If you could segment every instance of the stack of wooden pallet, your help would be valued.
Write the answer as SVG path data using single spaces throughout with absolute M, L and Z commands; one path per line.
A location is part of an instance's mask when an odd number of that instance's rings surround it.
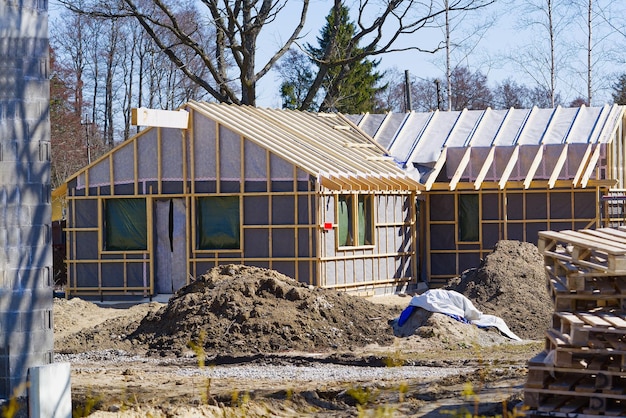
M 529 408 L 528 415 L 561 417 L 626 416 L 626 229 L 603 228 L 596 230 L 564 231 L 558 232 L 548 231 L 540 232 L 538 247 L 544 256 L 548 291 L 552 298 L 555 307 L 551 328 L 546 331 L 545 350 L 528 362 L 528 376 L 524 391 L 525 405 Z

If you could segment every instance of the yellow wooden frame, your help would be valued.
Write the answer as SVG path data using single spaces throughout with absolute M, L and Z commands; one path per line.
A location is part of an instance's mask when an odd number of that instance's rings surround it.
M 182 191 L 164 194 L 164 167 L 165 161 L 163 141 L 172 140 L 171 136 L 165 137 L 163 128 L 155 127 L 146 129 L 95 161 L 69 179 L 68 184 L 79 178 L 84 182 L 84 196 L 76 196 L 73 189 L 67 197 L 72 211 L 71 226 L 65 230 L 69 245 L 67 249 L 68 295 L 79 294 L 88 295 L 121 294 L 149 296 L 155 293 L 155 246 L 152 228 L 154 201 L 163 198 L 183 198 L 186 204 L 187 279 L 203 274 L 207 267 L 227 263 L 265 264 L 272 269 L 286 261 L 295 267 L 295 280 L 307 280 L 301 275 L 308 275 L 309 284 L 328 287 L 331 280 L 338 284 L 339 270 L 334 278 L 324 276 L 323 263 L 354 261 L 365 266 L 378 261 L 388 262 L 396 257 L 416 258 L 414 244 L 406 252 L 393 249 L 379 253 L 372 252 L 378 239 L 375 221 L 376 205 L 372 199 L 372 245 L 347 248 L 338 255 L 337 248 L 324 256 L 323 237 L 323 200 L 338 193 L 365 194 L 372 197 L 390 195 L 402 200 L 413 200 L 422 186 L 405 174 L 381 148 L 340 115 L 313 115 L 302 113 L 297 125 L 286 119 L 281 111 L 261 111 L 254 108 L 212 105 L 193 102 L 188 105 L 189 128 L 181 131 Z M 119 259 L 104 259 L 101 251 L 94 260 L 72 260 L 69 255 L 76 254 L 77 237 L 83 232 L 96 232 L 102 243 L 102 201 L 108 198 L 145 197 L 148 223 L 148 249 L 144 251 L 105 252 L 107 257 L 118 255 Z M 195 248 L 196 224 L 196 196 L 215 196 L 226 195 L 239 197 L 240 215 L 243 222 L 245 197 L 266 197 L 269 220 L 267 225 L 240 225 L 241 245 L 240 250 L 199 250 Z M 195 181 L 198 157 L 194 152 L 197 134 L 194 120 L 199 117 L 206 117 L 215 121 L 211 140 L 215 141 L 215 193 L 198 193 Z M 241 182 L 238 191 L 224 191 L 221 184 L 221 171 L 220 128 L 225 128 L 238 134 L 241 158 L 239 169 Z M 265 149 L 266 190 L 261 192 L 245 191 L 245 144 L 247 140 Z M 130 286 L 125 276 L 122 286 L 104 286 L 102 266 L 108 263 L 119 263 L 125 269 L 128 263 L 142 263 L 149 272 L 147 286 Z M 145 192 L 140 188 L 139 137 L 152 133 L 156 142 L 156 180 Z M 132 194 L 115 193 L 115 152 L 124 147 L 131 147 L 134 156 Z M 273 154 L 292 165 L 292 190 L 285 192 L 272 191 L 270 158 Z M 268 257 L 244 257 L 246 244 L 245 233 L 252 229 L 268 230 Z M 95 199 L 98 208 L 98 228 L 76 228 L 76 200 Z M 275 224 L 271 218 L 274 196 L 288 196 L 293 198 L 293 225 Z M 282 257 L 273 252 L 273 232 L 286 229 L 293 232 L 294 257 Z M 108 165 L 110 195 L 101 195 L 101 188 L 91 185 L 90 170 L 101 162 Z M 407 278 L 373 280 L 351 277 L 342 282 L 341 287 L 352 289 L 406 282 Z M 99 274 L 94 286 L 78 286 L 76 274 L 78 265 L 91 263 L 96 266 Z M 396 219 L 390 224 L 408 228 L 413 243 L 417 240 L 415 220 Z M 321 158 L 294 145 L 293 137 L 305 146 L 322 148 L 329 158 Z M 304 256 L 299 254 L 303 229 L 307 231 L 309 252 Z M 345 141 L 324 141 L 330 134 L 347 136 Z M 251 124 L 247 117 L 259 117 L 268 123 Z M 310 223 L 300 223 L 299 214 L 306 213 Z M 416 263 L 411 261 L 412 277 L 417 276 Z M 415 208 L 411 206 L 411 215 L 415 216 Z M 307 186 L 302 189 L 305 174 Z

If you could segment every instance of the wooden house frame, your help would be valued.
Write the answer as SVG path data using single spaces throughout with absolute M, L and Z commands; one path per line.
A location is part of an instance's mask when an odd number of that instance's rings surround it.
M 160 293 L 171 293 L 216 265 L 235 263 L 271 268 L 310 285 L 362 293 L 397 291 L 413 285 L 418 274 L 415 200 L 422 186 L 395 163 L 386 150 L 341 115 L 265 109 L 243 106 L 189 102 L 170 119 L 171 113 L 140 109 L 133 115 L 150 126 L 69 178 L 66 184 L 67 295 L 131 295 L 150 296 Z
M 420 195 L 419 223 L 423 241 L 422 279 L 432 287 L 443 285 L 451 278 L 461 276 L 466 269 L 477 267 L 499 240 L 508 239 L 537 243 L 539 231 L 592 228 L 598 226 L 603 216 L 601 198 L 624 188 L 624 165 L 626 158 L 624 147 L 624 106 L 607 106 L 601 107 L 497 110 L 442 112 L 349 116 L 350 120 L 373 137 L 407 169 L 414 169 L 426 190 Z M 613 216 L 607 212 L 605 218 Z

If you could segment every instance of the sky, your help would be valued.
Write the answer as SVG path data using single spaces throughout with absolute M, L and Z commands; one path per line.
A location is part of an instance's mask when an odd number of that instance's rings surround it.
M 509 78 L 533 88 L 539 80 L 549 78 L 549 73 L 535 70 L 535 64 L 522 65 L 513 61 L 531 57 L 537 62 L 539 54 L 549 51 L 546 28 L 530 23 L 532 18 L 538 18 L 541 14 L 531 14 L 527 2 L 541 4 L 542 0 L 497 0 L 494 5 L 476 12 L 452 16 L 451 42 L 459 44 L 452 52 L 452 65 L 465 65 L 472 71 L 479 71 L 487 76 L 491 88 Z M 586 52 L 587 42 L 586 12 L 570 8 L 555 10 L 554 20 L 559 26 L 556 34 L 559 71 L 556 86 L 565 105 L 578 97 L 587 97 L 586 76 Z M 599 44 L 594 47 L 593 94 L 592 105 L 602 105 L 611 101 L 611 86 L 616 74 L 626 71 L 624 61 L 626 54 L 616 54 L 616 50 L 625 50 L 626 38 L 616 33 L 596 15 L 593 29 L 594 41 Z M 433 54 L 413 50 L 386 54 L 381 56 L 380 70 L 396 69 L 402 74 L 405 70 L 418 79 L 443 78 L 445 73 L 445 53 L 441 51 Z M 307 35 L 304 41 L 317 45 L 316 37 L 323 26 L 332 2 L 324 0 L 311 0 L 310 12 L 304 31 Z M 402 45 L 414 45 L 426 49 L 432 48 L 444 40 L 443 29 L 423 29 L 400 40 Z M 260 83 L 257 106 L 280 107 L 280 98 L 276 93 L 280 82 L 276 74 L 269 74 Z M 279 30 L 261 42 L 261 52 L 268 50 L 281 39 Z M 608 0 L 593 0 L 597 8 L 604 8 L 603 3 L 622 9 L 611 11 L 615 14 L 626 10 L 622 2 L 612 2 Z M 282 30 L 293 27 L 297 15 L 295 8 L 286 23 L 278 24 Z M 356 11 L 359 2 L 347 0 L 346 4 Z M 569 18 L 571 22 L 566 28 L 562 22 Z
M 542 78 L 547 72 L 534 70 L 532 64 L 524 65 L 514 62 L 529 54 L 536 63 L 538 54 L 547 51 L 545 29 L 540 26 L 529 24 L 527 20 L 534 16 L 522 4 L 542 2 L 540 0 L 496 0 L 496 4 L 476 12 L 452 16 L 452 42 L 458 44 L 452 52 L 452 65 L 466 65 L 472 71 L 479 71 L 486 75 L 491 87 L 507 78 L 512 78 L 517 82 L 533 88 L 536 83 L 535 78 Z M 586 23 L 584 13 L 572 13 L 573 22 L 562 32 L 557 32 L 560 71 L 556 86 L 565 104 L 577 97 L 586 97 Z M 594 48 L 596 64 L 594 64 L 594 98 L 591 105 L 601 105 L 611 101 L 611 86 L 616 74 L 626 71 L 623 53 L 615 53 L 618 49 L 625 50 L 626 36 L 615 33 L 601 19 L 597 19 L 593 37 L 602 44 Z M 397 70 L 402 74 L 406 71 L 418 79 L 442 78 L 445 73 L 445 55 L 443 51 L 432 54 L 413 50 L 382 55 L 379 70 Z M 257 64 L 262 65 L 273 54 L 294 28 L 299 17 L 299 1 L 289 0 L 279 19 L 264 29 L 257 44 Z M 309 11 L 300 44 L 309 43 L 317 45 L 316 38 L 325 23 L 325 18 L 332 4 L 331 0 L 310 0 Z M 257 105 L 264 107 L 281 107 L 279 92 L 280 81 L 276 72 L 272 71 L 259 81 L 257 88 Z M 443 31 L 439 29 L 423 29 L 399 40 L 400 46 L 416 46 L 426 49 L 432 48 L 443 41 Z M 626 11 L 626 2 L 612 2 L 608 0 L 593 0 L 599 9 L 603 7 L 602 2 Z M 49 7 L 51 22 L 57 17 L 61 8 L 55 0 L 51 0 Z M 572 12 L 572 7 L 556 11 L 555 21 L 560 22 L 565 16 L 559 14 Z M 369 0 L 374 7 L 369 15 L 375 15 L 382 0 Z M 346 4 L 354 12 L 358 6 L 358 1 L 346 0 Z

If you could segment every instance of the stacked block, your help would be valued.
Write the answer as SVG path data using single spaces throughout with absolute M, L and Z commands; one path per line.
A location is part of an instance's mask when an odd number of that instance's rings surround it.
M 535 417 L 545 416 L 564 417 L 626 416 L 626 230 L 606 228 L 595 230 L 563 231 L 559 232 L 545 231 L 539 233 L 539 250 L 544 255 L 547 289 L 554 304 L 551 328 L 546 331 L 545 349 L 528 362 L 528 375 L 524 391 L 524 403 L 529 408 L 527 415 Z
M 49 93 L 47 0 L 0 0 L 0 401 L 25 394 L 29 368 L 51 363 L 53 359 L 53 341 L 52 312 L 53 304 L 51 267 L 52 263 L 50 187 L 50 150 Z

